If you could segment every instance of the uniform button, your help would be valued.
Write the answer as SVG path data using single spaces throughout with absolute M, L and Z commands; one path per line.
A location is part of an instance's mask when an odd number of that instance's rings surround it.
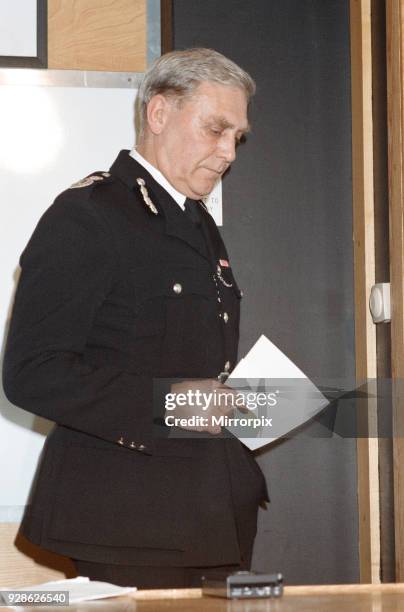
M 240 291 L 240 297 L 243 297 L 244 295 L 243 291 L 241 289 Z
M 220 274 L 221 274 L 221 267 L 218 263 L 217 268 L 217 273 Z
M 130 444 L 130 448 L 136 449 L 136 444 L 132 441 Z
M 229 316 L 227 312 L 224 312 L 223 315 L 223 319 L 225 323 L 227 323 L 229 319 Z
M 116 442 L 119 443 L 117 444 L 124 445 L 124 442 L 123 437 L 120 437 L 118 441 Z
M 138 448 L 138 450 L 142 451 L 146 449 L 146 446 L 142 444 L 140 444 Z
M 231 363 L 230 365 L 230 361 L 226 361 L 225 366 L 224 364 L 224 369 L 227 373 L 229 371 Z
M 176 294 L 180 294 L 182 291 L 182 285 L 179 283 L 175 283 L 173 286 L 173 290 Z

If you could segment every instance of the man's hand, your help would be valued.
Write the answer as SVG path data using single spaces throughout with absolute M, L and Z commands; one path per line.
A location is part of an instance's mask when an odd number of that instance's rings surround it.
M 178 383 L 172 384 L 171 391 L 177 398 L 179 394 L 183 401 L 187 397 L 187 402 L 182 401 L 178 403 L 175 402 L 175 408 L 166 411 L 166 416 L 172 416 L 176 419 L 184 419 L 179 425 L 177 421 L 175 425 L 187 430 L 201 432 L 205 431 L 214 434 L 219 434 L 221 431 L 221 425 L 212 422 L 212 417 L 230 416 L 236 407 L 245 413 L 246 409 L 243 406 L 235 405 L 235 397 L 237 392 L 215 379 L 204 379 L 202 380 L 186 381 Z M 194 416 L 197 417 L 198 424 L 194 425 L 188 424 L 189 419 Z

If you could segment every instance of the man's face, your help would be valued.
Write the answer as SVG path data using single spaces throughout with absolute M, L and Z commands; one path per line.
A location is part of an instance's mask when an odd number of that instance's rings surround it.
M 241 89 L 204 81 L 198 86 L 190 99 L 185 100 L 180 104 L 170 103 L 165 106 L 163 125 L 160 132 L 156 135 L 154 150 L 155 164 L 176 190 L 191 198 L 198 199 L 208 194 L 236 157 L 236 147 L 240 139 L 248 129 L 246 96 Z

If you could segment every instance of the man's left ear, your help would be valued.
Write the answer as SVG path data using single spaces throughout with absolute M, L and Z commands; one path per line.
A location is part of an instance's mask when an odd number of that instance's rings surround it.
M 161 94 L 157 94 L 151 98 L 147 106 L 147 119 L 149 127 L 152 133 L 156 135 L 160 134 L 164 128 L 165 125 L 172 107 L 171 101 Z

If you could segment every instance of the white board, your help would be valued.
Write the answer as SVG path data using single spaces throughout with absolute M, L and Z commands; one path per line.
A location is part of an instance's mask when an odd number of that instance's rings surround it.
M 71 87 L 0 85 L 0 287 L 0 333 L 4 352 L 4 334 L 17 279 L 19 257 L 39 218 L 60 191 L 95 170 L 108 170 L 121 148 L 130 148 L 134 145 L 133 106 L 136 91 L 132 88 Z M 44 438 L 51 425 L 45 421 L 11 405 L 1 391 L 0 402 L 0 522 L 20 520 Z

